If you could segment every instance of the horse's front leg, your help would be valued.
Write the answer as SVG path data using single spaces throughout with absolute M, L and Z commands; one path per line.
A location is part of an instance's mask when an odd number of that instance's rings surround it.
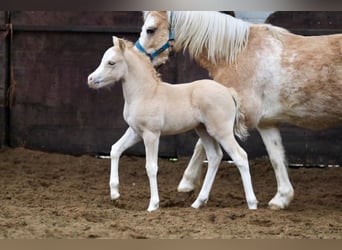
M 145 146 L 146 156 L 146 166 L 147 174 L 149 179 L 150 189 L 151 194 L 149 206 L 147 210 L 151 212 L 152 211 L 157 210 L 159 207 L 159 198 L 157 182 L 158 162 L 158 152 L 160 133 L 156 133 L 149 131 L 145 131 L 143 134 L 143 138 Z
M 196 188 L 200 187 L 201 183 L 201 177 L 203 161 L 205 160 L 206 156 L 204 148 L 201 139 L 199 139 L 195 147 L 194 152 L 189 163 L 177 188 L 178 192 L 184 192 L 184 193 L 193 191 Z
M 120 157 L 123 152 L 130 147 L 141 141 L 141 138 L 130 126 L 126 131 L 124 135 L 113 145 L 112 146 L 110 154 L 111 158 L 111 162 L 110 183 L 110 191 L 111 199 L 117 199 L 120 197 L 119 190 L 119 173 L 118 175 L 119 161 Z
M 265 128 L 258 128 L 258 130 L 266 147 L 269 157 L 275 173 L 277 184 L 277 192 L 273 199 L 269 203 L 269 207 L 272 209 L 284 209 L 289 205 L 292 200 L 294 195 L 294 191 L 288 176 L 287 168 L 285 158 L 284 148 L 283 147 L 279 129 L 274 127 L 269 127 Z

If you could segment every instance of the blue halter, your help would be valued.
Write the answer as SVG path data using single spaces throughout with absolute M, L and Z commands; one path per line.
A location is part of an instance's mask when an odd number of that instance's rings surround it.
M 140 43 L 138 39 L 138 41 L 136 41 L 135 45 L 138 50 L 143 53 L 149 57 L 151 61 L 160 54 L 169 48 L 172 48 L 172 44 L 169 42 L 174 41 L 174 30 L 172 27 L 172 11 L 170 14 L 169 37 L 169 38 L 167 42 L 158 49 L 152 53 L 148 53 Z

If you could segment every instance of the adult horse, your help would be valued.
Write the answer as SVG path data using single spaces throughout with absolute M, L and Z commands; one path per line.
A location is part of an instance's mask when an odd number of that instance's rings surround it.
M 234 87 L 239 94 L 247 125 L 251 129 L 256 128 L 259 132 L 264 143 L 274 170 L 277 182 L 277 193 L 269 203 L 270 209 L 282 209 L 287 207 L 293 198 L 294 191 L 288 176 L 284 150 L 278 126 L 281 122 L 309 129 L 324 129 L 342 124 L 342 34 L 308 37 L 293 34 L 284 29 L 266 24 L 252 24 L 218 12 L 170 11 L 152 11 L 144 13 L 144 24 L 137 45 L 140 50 L 149 55 L 155 66 L 165 63 L 171 51 L 188 50 L 190 55 L 204 68 L 208 71 L 212 78 L 225 86 Z M 179 192 L 188 192 L 194 189 L 199 176 L 202 162 L 205 156 L 200 140 L 196 146 L 191 160 L 178 187 Z

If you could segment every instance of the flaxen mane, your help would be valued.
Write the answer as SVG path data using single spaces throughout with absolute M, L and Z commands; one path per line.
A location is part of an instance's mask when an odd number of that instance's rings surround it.
M 208 51 L 208 59 L 214 63 L 220 60 L 223 60 L 229 63 L 233 63 L 241 50 L 246 47 L 248 40 L 250 25 L 246 22 L 218 12 L 197 12 L 193 11 L 179 12 L 172 12 L 172 22 L 171 26 L 174 27 L 176 40 L 175 41 L 175 48 L 178 44 L 189 51 L 190 55 L 196 58 L 201 54 L 204 48 Z M 169 18 L 169 20 L 171 15 L 169 11 Z
M 235 62 L 238 54 L 247 46 L 251 23 L 249 23 L 225 14 L 213 11 L 208 12 L 206 11 L 172 11 L 174 12 L 168 11 L 168 18 L 175 33 L 175 49 L 182 47 L 188 50 L 190 55 L 196 58 L 202 53 L 204 49 L 208 52 L 208 58 L 211 62 L 215 63 L 222 60 L 230 64 Z M 273 36 L 276 37 L 287 30 L 265 24 Z M 145 19 L 149 13 L 145 11 L 144 15 Z

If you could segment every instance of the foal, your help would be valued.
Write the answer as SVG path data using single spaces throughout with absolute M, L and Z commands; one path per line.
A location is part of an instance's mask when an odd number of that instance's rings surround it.
M 88 86 L 95 89 L 121 81 L 125 101 L 123 115 L 129 127 L 125 133 L 111 148 L 110 194 L 112 199 L 119 199 L 119 185 L 118 166 L 120 156 L 126 149 L 143 140 L 146 152 L 146 167 L 150 185 L 151 196 L 148 211 L 156 210 L 159 206 L 159 198 L 157 185 L 158 155 L 159 137 L 163 135 L 178 134 L 193 129 L 197 132 L 204 146 L 208 161 L 208 170 L 199 194 L 192 207 L 198 208 L 206 203 L 217 171 L 222 158 L 221 144 L 225 151 L 230 155 L 240 172 L 249 209 L 257 209 L 257 201 L 252 186 L 247 155 L 245 151 L 239 146 L 234 137 L 234 131 L 240 139 L 248 135 L 245 127 L 243 114 L 239 112 L 239 100 L 235 91 L 227 88 L 211 80 L 202 80 L 185 84 L 174 85 L 161 82 L 148 58 L 134 48 L 132 43 L 113 36 L 114 46 L 106 51 L 99 66 L 88 78 Z

